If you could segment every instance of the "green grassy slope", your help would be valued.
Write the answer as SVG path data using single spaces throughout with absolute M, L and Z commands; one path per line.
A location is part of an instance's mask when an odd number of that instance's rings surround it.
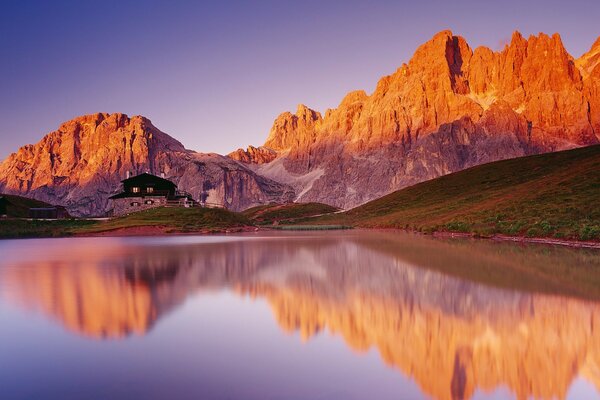
M 56 237 L 76 235 L 97 234 L 122 229 L 146 227 L 150 226 L 159 227 L 166 233 L 184 233 L 193 232 L 206 233 L 240 229 L 253 224 L 241 214 L 222 209 L 198 208 L 156 208 L 105 221 L 74 219 L 69 219 L 53 221 L 12 219 L 0 219 L 0 238 L 49 237 Z
M 91 226 L 87 226 L 77 230 L 77 233 L 95 233 L 119 229 L 149 226 L 155 226 L 164 227 L 166 232 L 203 232 L 220 231 L 228 229 L 239 228 L 251 225 L 251 222 L 247 218 L 240 214 L 223 209 L 195 207 L 193 208 L 169 208 L 161 207 L 138 212 L 125 216 L 97 223 Z
M 319 223 L 326 224 L 339 223 L 362 227 L 397 228 L 425 231 L 444 231 L 467 232 L 484 235 L 502 234 L 589 240 L 600 240 L 600 145 L 578 149 L 501 161 L 475 167 L 406 188 L 360 206 L 345 213 L 322 217 L 305 222 L 310 224 Z
M 340 210 L 338 208 L 328 205 L 320 203 L 290 203 L 288 204 L 272 204 L 254 207 L 244 211 L 243 215 L 258 224 L 272 224 L 276 221 L 279 223 L 289 224 L 301 219 L 314 216 L 333 213 Z

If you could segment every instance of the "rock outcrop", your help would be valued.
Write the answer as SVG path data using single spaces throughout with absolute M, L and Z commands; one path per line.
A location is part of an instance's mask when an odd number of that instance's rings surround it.
M 247 151 L 241 148 L 235 151 L 228 154 L 228 157 L 241 162 L 248 163 L 254 163 L 259 164 L 268 163 L 274 160 L 277 156 L 277 152 L 271 149 L 262 146 L 257 148 L 253 146 L 248 146 Z
M 111 114 L 99 113 L 76 118 L 61 125 L 59 129 L 45 136 L 39 143 L 22 147 L 0 164 L 0 192 L 23 195 L 52 203 L 66 206 L 73 215 L 102 215 L 110 209 L 108 197 L 119 190 L 120 182 L 128 172 L 132 174 L 147 172 L 164 175 L 197 198 L 202 191 L 208 194 L 208 202 L 220 204 L 234 210 L 238 210 L 271 201 L 287 201 L 294 195 L 289 187 L 259 176 L 241 164 L 229 158 L 215 154 L 204 154 L 185 149 L 182 144 L 153 126 L 149 119 L 139 116 L 130 117 L 119 113 Z
M 283 113 L 275 121 L 264 147 L 278 152 L 278 158 L 266 165 L 262 159 L 238 160 L 257 163 L 251 167 L 260 174 L 277 179 L 284 177 L 287 183 L 294 185 L 300 201 L 319 201 L 346 208 L 356 205 L 409 185 L 476 165 L 497 160 L 594 144 L 600 140 L 600 40 L 577 61 L 567 53 L 558 34 L 532 36 L 526 39 L 518 32 L 514 33 L 511 42 L 499 53 L 482 46 L 473 51 L 462 37 L 443 31 L 418 48 L 408 64 L 404 64 L 393 74 L 382 78 L 371 96 L 360 90 L 349 93 L 336 109 L 325 111 L 325 117 L 301 104 L 295 114 Z

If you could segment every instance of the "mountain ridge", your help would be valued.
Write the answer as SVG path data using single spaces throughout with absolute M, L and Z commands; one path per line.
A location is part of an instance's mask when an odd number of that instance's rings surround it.
M 67 206 L 72 215 L 103 215 L 109 210 L 108 197 L 115 192 L 126 173 L 164 173 L 183 189 L 197 196 L 208 191 L 209 201 L 237 211 L 271 202 L 299 201 L 324 203 L 341 208 L 350 208 L 408 186 L 477 165 L 499 160 L 596 144 L 600 137 L 600 38 L 577 60 L 566 51 L 559 35 L 531 35 L 526 39 L 518 31 L 513 34 L 510 42 L 500 52 L 481 46 L 473 50 L 464 38 L 445 29 L 417 48 L 412 58 L 391 74 L 381 78 L 371 95 L 360 89 L 349 92 L 336 108 L 320 113 L 300 103 L 295 113 L 284 112 L 276 118 L 264 144 L 236 150 L 227 156 L 201 153 L 186 149 L 180 142 L 158 129 L 146 117 L 99 113 L 78 117 L 63 124 L 36 144 L 24 146 L 0 163 L 0 191 Z
M 226 157 L 212 153 L 205 154 L 186 149 L 181 143 L 154 126 L 149 119 L 141 116 L 130 117 L 121 113 L 97 113 L 78 117 L 64 123 L 56 130 L 43 137 L 37 144 L 24 146 L 0 163 L 0 192 L 25 195 L 40 200 L 65 205 L 74 216 L 103 215 L 111 208 L 107 198 L 119 189 L 121 180 L 129 173 L 135 174 L 149 172 L 159 175 L 163 173 L 183 190 L 198 196 L 201 191 L 208 195 L 207 201 L 235 210 L 239 210 L 271 201 L 286 201 L 294 194 L 288 187 L 257 175 L 242 165 Z
M 241 158 L 243 148 L 228 155 L 234 159 L 247 163 L 260 174 L 274 178 L 284 169 L 290 175 L 299 178 L 321 168 L 323 172 L 317 180 L 295 185 L 297 200 L 323 202 L 345 208 L 349 208 L 407 186 L 476 165 L 502 159 L 578 147 L 596 143 L 600 140 L 600 68 L 596 68 L 600 58 L 599 39 L 586 54 L 576 60 L 566 51 L 559 34 L 547 35 L 543 33 L 525 39 L 517 30 L 503 50 L 495 52 L 483 45 L 472 50 L 465 39 L 447 30 L 438 33 L 416 50 L 414 56 L 392 74 L 382 77 L 371 95 L 363 91 L 351 91 L 342 100 L 337 108 L 327 110 L 324 115 L 301 104 L 295 114 L 284 112 L 277 117 L 261 151 L 277 151 L 278 157 L 272 160 Z M 276 174 L 271 173 L 273 162 L 280 165 Z

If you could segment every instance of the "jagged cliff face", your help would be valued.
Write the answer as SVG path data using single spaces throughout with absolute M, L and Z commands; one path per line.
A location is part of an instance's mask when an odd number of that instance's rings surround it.
M 497 53 L 483 46 L 472 50 L 464 39 L 444 30 L 418 48 L 410 62 L 403 65 L 394 73 L 381 79 L 371 96 L 360 90 L 349 93 L 335 110 L 327 110 L 324 117 L 303 105 L 299 106 L 296 114 L 284 113 L 277 118 L 264 147 L 277 151 L 280 157 L 272 162 L 259 158 L 250 160 L 260 165 L 252 167 L 259 173 L 286 181 L 296 186 L 299 201 L 321 201 L 343 207 L 353 206 L 414 183 L 490 161 L 593 144 L 600 140 L 600 39 L 589 52 L 576 61 L 567 53 L 558 34 L 551 37 L 543 34 L 526 39 L 516 31 L 509 45 Z
M 542 34 L 526 39 L 516 32 L 508 46 L 498 53 L 482 46 L 473 51 L 463 38 L 444 30 L 418 48 L 411 60 L 391 75 L 382 78 L 371 96 L 361 90 L 349 93 L 336 109 L 328 110 L 323 115 L 301 104 L 295 114 L 285 112 L 276 119 L 264 146 L 240 149 L 225 157 L 186 150 L 183 145 L 159 130 L 143 117 L 128 117 L 122 114 L 96 114 L 80 117 L 66 123 L 36 144 L 23 147 L 0 164 L 0 191 L 23 195 L 66 206 L 73 215 L 101 215 L 110 208 L 107 198 L 117 190 L 127 171 L 133 174 L 144 172 L 163 173 L 197 198 L 202 190 L 209 193 L 208 201 L 237 210 L 272 201 L 319 201 L 345 208 L 360 204 L 406 186 L 486 162 L 598 143 L 600 134 L 600 39 L 577 61 L 566 52 L 559 36 Z
M 196 197 L 204 190 L 209 194 L 208 201 L 237 210 L 270 201 L 287 201 L 293 194 L 290 188 L 257 175 L 242 165 L 228 158 L 214 154 L 204 154 L 186 150 L 182 144 L 153 126 L 149 120 L 140 116 L 129 117 L 123 114 L 110 114 L 98 113 L 77 118 L 65 123 L 57 130 L 47 135 L 38 144 L 23 146 L 0 164 L 0 192 L 19 194 L 56 204 L 65 205 L 73 215 L 103 215 L 110 207 L 108 197 L 119 190 L 121 180 L 125 178 L 127 172 L 134 174 L 149 172 L 159 175 L 163 173 L 177 184 L 181 190 L 186 190 Z

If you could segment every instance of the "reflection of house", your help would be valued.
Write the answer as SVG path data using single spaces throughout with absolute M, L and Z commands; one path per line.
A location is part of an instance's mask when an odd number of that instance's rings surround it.
M 188 207 L 193 205 L 194 201 L 188 193 L 177 190 L 177 186 L 172 182 L 166 179 L 148 173 L 145 173 L 123 180 L 123 192 L 110 197 L 113 203 L 113 215 L 122 215 L 151 208 L 170 205 Z
M 70 216 L 68 212 L 65 208 L 61 206 L 52 206 L 50 207 L 43 207 L 29 208 L 29 218 L 36 219 L 60 219 L 69 218 Z

